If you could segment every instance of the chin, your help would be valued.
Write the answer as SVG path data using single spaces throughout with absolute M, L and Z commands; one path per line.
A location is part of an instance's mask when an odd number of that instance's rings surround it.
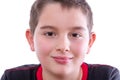
M 58 75 L 64 76 L 69 74 L 73 72 L 75 70 L 70 69 L 72 68 L 66 67 L 60 66 L 62 67 L 58 67 L 54 68 L 54 73 Z

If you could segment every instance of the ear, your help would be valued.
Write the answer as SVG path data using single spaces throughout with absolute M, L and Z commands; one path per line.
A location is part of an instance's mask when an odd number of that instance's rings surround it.
M 93 44 L 96 39 L 96 34 L 93 32 L 90 33 L 90 38 L 88 46 L 88 52 L 87 53 L 91 52 L 90 51 L 90 47 L 91 48 Z
M 33 35 L 30 30 L 31 29 L 27 29 L 26 32 L 26 37 L 29 44 L 32 51 L 35 51 L 34 46 Z

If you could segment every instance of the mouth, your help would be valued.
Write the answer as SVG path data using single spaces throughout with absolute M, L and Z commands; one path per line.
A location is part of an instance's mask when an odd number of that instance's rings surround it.
M 56 62 L 60 64 L 65 64 L 69 63 L 72 59 L 72 57 L 64 57 L 60 56 L 56 56 L 51 58 L 55 59 L 53 60 Z

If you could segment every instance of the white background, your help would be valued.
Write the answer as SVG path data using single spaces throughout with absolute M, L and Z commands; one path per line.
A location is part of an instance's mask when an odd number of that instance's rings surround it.
M 25 37 L 25 31 L 28 27 L 29 29 L 29 14 L 30 8 L 34 0 L 1 0 L 0 3 L 0 76 L 2 75 L 5 69 L 9 68 L 14 67 L 25 64 L 37 64 L 38 62 L 38 61 L 34 52 L 31 52 L 29 46 Z M 120 4 L 119 0 L 88 0 L 89 3 L 92 8 L 94 20 L 94 27 L 93 31 L 95 31 L 97 38 L 91 50 L 90 54 L 86 56 L 86 60 L 85 61 L 89 63 L 95 63 L 106 64 L 114 66 L 120 69 L 120 55 L 119 57 L 120 51 L 120 8 Z

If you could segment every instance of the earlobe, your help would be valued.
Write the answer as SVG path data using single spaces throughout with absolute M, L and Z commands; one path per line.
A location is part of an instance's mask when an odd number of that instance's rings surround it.
M 96 34 L 93 32 L 91 32 L 90 36 L 89 47 L 92 47 L 93 44 L 96 39 Z
M 33 35 L 30 30 L 31 29 L 27 29 L 26 32 L 26 37 L 29 44 L 32 51 L 35 51 L 34 46 Z
M 93 44 L 96 39 L 96 34 L 93 32 L 91 32 L 90 36 L 90 40 L 89 41 L 87 55 L 90 51 L 90 47 L 91 48 Z

